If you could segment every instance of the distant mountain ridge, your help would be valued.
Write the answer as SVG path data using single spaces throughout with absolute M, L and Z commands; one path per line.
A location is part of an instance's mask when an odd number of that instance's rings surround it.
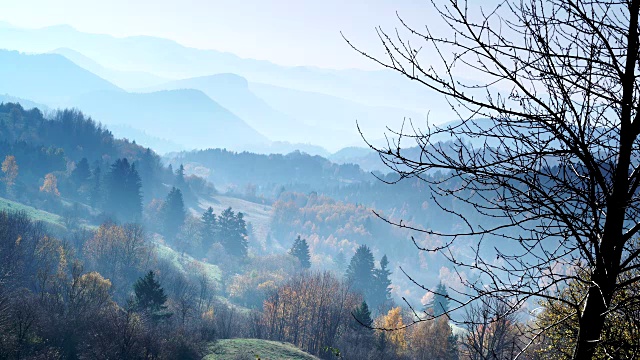
M 238 74 L 252 81 L 300 90 L 323 93 L 370 105 L 396 107 L 414 111 L 425 112 L 429 110 L 433 118 L 450 118 L 454 115 L 447 104 L 442 102 L 440 96 L 416 83 L 408 81 L 399 74 L 386 70 L 369 71 L 361 70 L 337 70 L 312 67 L 291 67 L 278 65 L 268 61 L 242 58 L 233 54 L 219 51 L 190 48 L 171 40 L 148 36 L 137 36 L 118 38 L 108 35 L 83 33 L 69 26 L 62 25 L 36 29 L 23 29 L 12 27 L 0 27 L 0 48 L 5 48 L 33 52 L 47 52 L 60 48 L 70 48 L 114 69 L 118 70 L 151 72 L 161 77 L 176 79 L 205 76 L 217 73 L 233 73 Z
M 13 51 L 0 50 L 0 94 L 5 93 L 10 96 L 41 103 L 51 108 L 64 107 L 76 107 L 100 122 L 111 125 L 125 125 L 142 130 L 152 137 L 169 139 L 186 149 L 217 147 L 242 150 L 244 146 L 263 146 L 269 144 L 270 140 L 249 126 L 240 118 L 214 101 L 199 90 L 179 90 L 148 93 L 129 93 L 74 63 L 63 56 L 56 54 L 44 54 L 30 55 Z
M 120 71 L 111 69 L 104 66 L 76 51 L 68 48 L 58 48 L 50 52 L 52 53 L 62 55 L 79 66 L 97 75 L 122 88 L 129 90 L 143 86 L 152 86 L 163 83 L 169 80 L 146 72 L 138 71 Z
M 241 149 L 245 146 L 255 144 L 265 144 L 271 141 L 249 126 L 241 119 L 208 97 L 203 93 L 197 90 L 167 90 L 150 93 L 100 92 L 87 93 L 74 99 L 73 104 L 104 122 L 110 124 L 125 124 L 138 129 L 142 129 L 149 134 L 155 137 L 168 139 L 189 149 L 205 148 L 211 146 L 234 149 Z
M 44 103 L 49 106 L 62 106 L 70 103 L 73 98 L 88 92 L 101 91 L 124 92 L 123 90 L 87 70 L 83 69 L 63 56 L 55 54 L 48 54 L 30 55 L 13 51 L 0 50 L 0 93 Z

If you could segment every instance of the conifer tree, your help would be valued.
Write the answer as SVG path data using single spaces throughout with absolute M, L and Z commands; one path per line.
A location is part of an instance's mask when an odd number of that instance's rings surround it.
M 351 329 L 355 331 L 361 331 L 370 332 L 373 330 L 369 328 L 372 326 L 373 322 L 369 308 L 365 300 L 352 312 L 353 319 L 350 323 Z
M 297 258 L 304 269 L 308 269 L 311 267 L 309 246 L 306 239 L 302 239 L 299 234 L 298 236 L 289 252 L 293 256 Z
M 165 304 L 167 300 L 167 296 L 160 284 L 155 277 L 154 271 L 150 270 L 145 276 L 137 280 L 134 285 L 134 290 L 136 303 L 138 310 L 151 312 L 153 318 L 157 319 L 170 316 L 171 314 L 166 313 L 167 306 Z
M 201 236 L 203 247 L 205 251 L 210 248 L 215 241 L 217 236 L 217 220 L 212 207 L 209 207 L 202 215 L 201 219 L 202 223 L 202 230 Z
M 233 232 L 232 231 L 233 236 L 231 242 L 232 254 L 241 257 L 246 257 L 248 254 L 248 235 L 246 223 L 244 219 L 244 215 L 242 212 L 238 212 L 235 217 Z
M 71 175 L 72 179 L 76 186 L 80 186 L 90 179 L 91 173 L 89 165 L 87 158 L 82 158 L 77 164 Z
M 370 299 L 373 293 L 373 286 L 375 282 L 374 273 L 374 257 L 369 247 L 365 245 L 359 246 L 351 260 L 346 272 L 346 277 L 348 281 L 352 283 L 353 288 L 358 291 L 362 292 L 366 299 Z
M 158 158 L 156 154 L 152 152 L 150 148 L 147 148 L 137 163 L 137 167 L 142 183 L 142 187 L 145 193 L 149 195 L 149 198 L 154 198 L 157 193 L 158 189 L 157 184 L 161 182 L 156 179 L 156 169 L 160 166 Z
M 96 207 L 100 205 L 102 200 L 102 189 L 101 168 L 97 163 L 92 173 L 92 183 L 89 198 L 90 202 L 92 206 Z
M 374 276 L 375 280 L 372 303 L 374 309 L 384 313 L 388 311 L 392 307 L 391 294 L 391 287 L 390 289 L 391 282 L 390 278 L 391 272 L 388 268 L 389 262 L 385 254 L 380 261 L 380 269 L 374 269 Z
M 218 218 L 219 240 L 227 252 L 232 255 L 242 257 L 247 257 L 248 248 L 246 224 L 242 213 L 235 214 L 231 207 L 229 207 L 222 212 Z
M 184 224 L 186 215 L 182 194 L 180 189 L 173 187 L 167 196 L 163 207 L 164 229 L 164 235 L 168 238 L 173 240 Z
M 141 180 L 135 166 L 130 164 L 126 158 L 115 160 L 106 179 L 106 192 L 105 211 L 110 214 L 115 216 L 122 221 L 133 222 L 141 219 L 142 207 Z
M 183 192 L 186 191 L 186 183 L 185 179 L 184 166 L 181 164 L 177 170 L 175 172 L 176 177 L 175 180 L 175 187 L 179 189 Z
M 441 281 L 437 286 L 434 292 L 434 296 L 431 302 L 427 304 L 426 309 L 432 309 L 433 313 L 433 316 L 439 316 L 444 314 L 448 312 L 450 307 L 450 301 L 448 297 L 448 293 L 445 285 Z

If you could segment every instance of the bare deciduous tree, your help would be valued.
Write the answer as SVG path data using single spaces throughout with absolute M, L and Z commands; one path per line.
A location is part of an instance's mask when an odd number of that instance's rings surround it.
M 444 246 L 420 249 L 443 252 L 459 271 L 468 270 L 482 275 L 466 283 L 465 300 L 458 300 L 452 311 L 486 297 L 508 298 L 506 313 L 518 310 L 525 302 L 543 299 L 568 303 L 579 318 L 579 328 L 573 358 L 590 359 L 598 347 L 605 320 L 615 295 L 640 279 L 626 275 L 639 265 L 640 251 L 633 240 L 640 230 L 640 187 L 640 131 L 639 92 L 640 88 L 639 17 L 640 0 L 505 0 L 492 9 L 473 8 L 464 0 L 451 0 L 441 5 L 433 2 L 445 26 L 414 28 L 400 18 L 401 27 L 392 33 L 377 29 L 387 57 L 374 57 L 352 45 L 354 49 L 378 63 L 446 96 L 461 120 L 441 127 L 412 125 L 410 131 L 401 128 L 383 149 L 372 146 L 401 179 L 417 177 L 430 185 L 435 200 L 447 212 L 458 217 L 463 227 L 448 231 L 418 230 L 447 239 Z M 581 282 L 589 289 L 582 298 L 567 300 L 557 295 L 571 281 Z M 466 238 L 473 242 L 475 256 L 468 258 L 456 255 L 457 245 Z M 449 206 L 452 199 L 462 206 L 464 214 Z M 407 150 L 406 141 L 418 147 L 418 154 Z M 451 138 L 452 142 L 436 142 L 444 136 Z M 446 173 L 442 176 L 434 176 L 435 169 Z M 577 266 L 586 271 L 570 271 Z

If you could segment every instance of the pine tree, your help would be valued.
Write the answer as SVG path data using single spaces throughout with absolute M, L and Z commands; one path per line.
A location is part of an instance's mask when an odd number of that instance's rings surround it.
M 359 246 L 351 260 L 346 272 L 346 277 L 348 281 L 352 283 L 353 288 L 358 291 L 362 292 L 366 299 L 370 299 L 372 296 L 373 286 L 375 282 L 374 273 L 374 258 L 372 253 L 368 246 L 364 245 Z
M 309 246 L 306 239 L 301 239 L 300 234 L 298 236 L 289 252 L 293 256 L 297 258 L 304 269 L 308 269 L 311 267 Z
M 128 172 L 127 171 L 126 190 L 128 197 L 128 210 L 125 214 L 125 218 L 126 218 L 128 222 L 134 222 L 139 221 L 142 217 L 142 184 L 141 179 L 135 167 L 132 163 Z
M 142 210 L 142 205 L 141 182 L 139 175 L 134 165 L 130 165 L 127 159 L 123 158 L 115 161 L 106 179 L 106 192 L 105 211 L 110 214 L 123 221 L 134 222 L 141 218 Z
M 244 219 L 244 214 L 241 212 L 237 212 L 234 223 L 234 228 L 232 242 L 231 241 L 233 251 L 231 253 L 234 255 L 241 257 L 246 257 L 248 254 L 248 235 L 246 223 Z
M 369 308 L 366 302 L 364 301 L 352 312 L 353 319 L 350 323 L 351 329 L 355 331 L 361 331 L 370 332 L 373 330 L 369 328 L 372 326 L 373 322 Z
M 179 167 L 175 172 L 176 177 L 175 180 L 175 187 L 179 189 L 184 192 L 185 190 L 186 192 L 186 183 L 185 178 L 184 167 L 181 163 Z
M 230 206 L 222 212 L 218 218 L 219 240 L 227 252 L 232 255 L 242 257 L 246 257 L 248 252 L 248 248 L 246 224 L 242 213 L 235 214 Z
M 391 272 L 388 268 L 389 262 L 385 254 L 380 261 L 380 269 L 374 269 L 374 276 L 375 280 L 372 303 L 374 309 L 384 313 L 388 311 L 392 307 L 391 294 L 391 287 L 390 289 L 391 282 L 390 278 Z
M 100 205 L 102 200 L 102 188 L 101 169 L 97 163 L 92 173 L 92 184 L 89 197 L 90 202 L 92 206 L 96 207 Z
M 201 220 L 203 225 L 202 230 L 201 237 L 204 250 L 208 250 L 215 241 L 217 236 L 217 220 L 212 207 L 209 207 L 202 215 Z
M 431 302 L 427 304 L 426 309 L 431 309 L 433 312 L 433 316 L 439 316 L 444 314 L 448 312 L 450 305 L 450 301 L 448 297 L 448 293 L 445 285 L 441 281 L 437 286 L 434 292 L 434 296 Z
M 137 163 L 137 168 L 142 181 L 142 188 L 149 198 L 154 198 L 158 191 L 159 190 L 157 184 L 161 183 L 160 179 L 156 179 L 156 170 L 159 166 L 159 160 L 156 154 L 152 152 L 150 148 L 147 148 Z
M 173 241 L 184 224 L 186 215 L 182 194 L 180 189 L 173 187 L 167 196 L 163 207 L 164 229 L 164 235 Z
M 155 319 L 171 316 L 164 311 L 168 308 L 165 304 L 167 300 L 167 296 L 164 291 L 159 282 L 156 280 L 154 272 L 150 270 L 144 277 L 138 279 L 134 285 L 134 289 L 136 304 L 139 311 L 149 311 Z
M 91 175 L 89 164 L 87 158 L 82 158 L 77 164 L 71 175 L 72 180 L 76 186 L 80 186 L 87 182 Z

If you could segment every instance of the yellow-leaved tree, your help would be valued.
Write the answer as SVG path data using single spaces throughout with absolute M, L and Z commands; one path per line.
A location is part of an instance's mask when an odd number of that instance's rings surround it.
M 60 196 L 59 189 L 58 191 L 57 184 L 57 180 L 56 176 L 52 173 L 48 173 L 45 177 L 43 184 L 40 188 L 40 191 L 44 193 L 50 194 L 56 196 Z
M 18 170 L 19 168 L 16 161 L 15 156 L 11 155 L 7 155 L 2 163 L 1 169 L 4 174 L 3 180 L 5 183 L 8 193 L 13 186 L 18 175 Z
M 575 346 L 575 340 L 579 330 L 578 315 L 581 309 L 570 305 L 572 301 L 580 302 L 580 299 L 585 299 L 589 284 L 579 281 L 575 281 L 561 291 L 560 298 L 567 301 L 552 301 L 546 300 L 541 302 L 543 310 L 538 316 L 533 325 L 535 331 L 544 335 L 534 350 L 547 359 L 572 359 Z M 599 341 L 600 345 L 595 352 L 593 359 L 633 359 L 637 358 L 640 347 L 638 340 L 640 336 L 640 305 L 637 299 L 640 292 L 640 284 L 635 282 L 630 286 L 617 293 L 612 302 L 611 310 L 606 317 L 604 329 Z M 636 270 L 626 276 L 635 278 L 640 275 L 640 271 Z M 633 280 L 625 277 L 620 280 L 621 284 Z
M 447 316 L 442 316 L 435 319 L 430 319 L 416 324 L 409 335 L 411 358 L 419 360 L 444 360 L 456 358 L 457 352 L 456 339 L 449 324 Z
M 386 329 L 384 330 L 378 330 L 378 336 L 383 336 L 385 340 L 389 342 L 394 347 L 396 355 L 401 355 L 405 353 L 407 349 L 406 327 L 403 321 L 402 310 L 400 307 L 395 307 L 388 311 L 387 315 L 382 315 L 376 319 L 374 324 L 376 329 Z

